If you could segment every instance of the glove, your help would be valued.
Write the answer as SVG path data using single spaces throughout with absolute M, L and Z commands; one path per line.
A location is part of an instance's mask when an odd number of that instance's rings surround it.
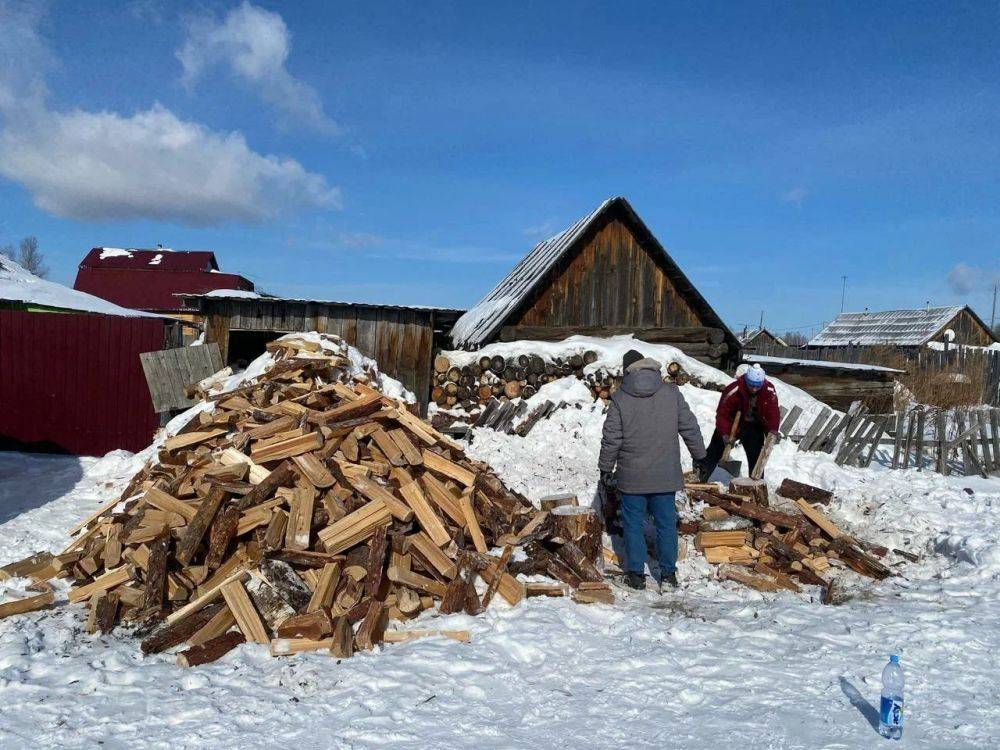
M 781 439 L 781 434 L 777 431 L 772 431 L 768 433 L 770 434 L 769 435 L 773 436 L 774 443 L 775 445 L 779 443 Z
M 601 471 L 600 476 L 600 481 L 603 486 L 608 489 L 614 489 L 616 486 L 616 481 L 613 472 L 609 471 Z
M 692 460 L 693 467 L 699 477 L 699 482 L 705 482 L 708 477 L 708 462 L 707 458 L 695 459 Z

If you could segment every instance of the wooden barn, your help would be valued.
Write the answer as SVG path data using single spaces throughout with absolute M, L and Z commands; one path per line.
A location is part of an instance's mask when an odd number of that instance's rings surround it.
M 788 346 L 786 342 L 772 333 L 765 327 L 759 327 L 751 329 L 745 329 L 738 337 L 744 352 L 755 351 L 760 348 L 772 347 L 777 346 L 784 347 Z
M 671 344 L 702 361 L 725 370 L 739 363 L 740 343 L 623 197 L 609 199 L 564 231 L 536 245 L 491 292 L 458 320 L 450 334 L 454 346 L 473 350 L 497 340 L 558 340 L 577 334 L 596 336 L 631 334 L 645 341 Z
M 414 393 L 424 409 L 429 395 L 434 348 L 443 343 L 443 334 L 448 331 L 463 311 L 454 309 L 265 297 L 253 299 L 239 296 L 227 297 L 216 291 L 210 295 L 184 295 L 185 307 L 195 310 L 206 319 L 205 343 L 218 343 L 223 362 L 230 364 L 254 359 L 264 352 L 267 343 L 286 333 L 312 331 L 336 334 L 378 362 L 381 371 L 399 380 Z
M 968 305 L 891 311 L 842 313 L 808 342 L 807 348 L 860 347 L 891 346 L 904 349 L 924 347 L 930 343 L 979 346 L 988 346 L 997 341 L 989 328 Z

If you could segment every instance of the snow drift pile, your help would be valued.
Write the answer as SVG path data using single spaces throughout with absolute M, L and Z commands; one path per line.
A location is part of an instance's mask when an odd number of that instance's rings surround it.
M 41 554 L 6 567 L 3 572 L 44 582 L 56 577 L 72 579 L 69 600 L 89 605 L 88 630 L 107 632 L 127 622 L 148 633 L 141 650 L 150 654 L 188 643 L 178 662 L 187 666 L 213 661 L 244 641 L 269 643 L 274 656 L 318 649 L 342 657 L 387 641 L 408 639 L 429 631 L 387 631 L 388 621 L 407 620 L 436 605 L 441 613 L 481 613 L 496 594 L 515 605 L 526 595 L 564 595 L 562 584 L 522 584 L 506 570 L 514 548 L 530 544 L 550 563 L 573 573 L 578 602 L 612 599 L 594 565 L 600 553 L 601 524 L 590 523 L 591 510 L 580 509 L 581 522 L 561 523 L 506 487 L 486 464 L 466 458 L 463 448 L 412 414 L 405 403 L 372 386 L 381 381 L 373 369 L 336 337 L 315 335 L 280 338 L 239 380 L 188 413 L 188 422 L 159 446 L 158 454 L 132 480 L 124 492 L 71 531 L 77 537 L 61 555 Z M 13 603 L 17 612 L 34 608 L 29 599 Z M 495 546 L 505 547 L 499 559 L 487 553 Z M 463 630 L 439 633 L 465 639 Z M 48 591 L 35 604 L 52 603 Z

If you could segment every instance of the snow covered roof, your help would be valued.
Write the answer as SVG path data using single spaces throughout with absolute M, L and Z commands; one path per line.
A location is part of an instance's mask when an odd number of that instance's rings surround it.
M 12 301 L 45 307 L 120 316 L 137 317 L 161 317 L 152 314 L 119 306 L 88 293 L 75 290 L 63 285 L 43 279 L 30 273 L 14 261 L 4 256 L 0 256 L 0 300 Z
M 778 345 L 783 346 L 787 346 L 786 342 L 782 339 L 769 331 L 766 327 L 760 327 L 751 329 L 738 336 L 740 343 L 744 345 L 751 343 L 754 339 L 763 334 L 765 334 L 771 338 L 773 338 Z
M 93 247 L 80 264 L 80 268 L 172 270 L 195 271 L 205 272 L 219 269 L 213 251 L 176 251 L 166 248 L 147 249 L 129 248 Z
M 807 343 L 810 347 L 889 344 L 900 346 L 921 346 L 937 334 L 945 325 L 966 308 L 962 306 L 949 306 L 909 310 L 895 310 L 876 312 L 864 312 L 842 313 L 831 323 Z
M 450 334 L 454 345 L 460 347 L 476 347 L 490 341 L 501 326 L 538 287 L 560 259 L 574 248 L 592 226 L 611 210 L 618 210 L 623 220 L 632 227 L 641 241 L 648 243 L 670 269 L 681 291 L 704 318 L 711 320 L 714 326 L 722 329 L 735 345 L 736 340 L 723 322 L 680 270 L 638 216 L 625 198 L 618 196 L 606 200 L 594 210 L 554 236 L 540 242 L 486 295 L 457 321 Z
M 823 360 L 801 359 L 769 356 L 752 354 L 744 354 L 743 361 L 749 363 L 762 365 L 767 371 L 767 365 L 789 365 L 811 367 L 826 369 L 839 369 L 898 373 L 903 374 L 905 370 L 858 363 L 849 363 Z
M 208 300 L 257 301 L 264 303 L 301 303 L 327 305 L 353 306 L 407 310 L 431 311 L 440 313 L 459 314 L 465 312 L 461 309 L 419 305 L 409 305 L 364 301 L 326 300 L 307 298 L 295 298 L 256 293 L 243 293 L 238 290 L 224 289 L 219 289 L 206 293 L 178 293 L 173 296 L 182 298 L 186 301 Z

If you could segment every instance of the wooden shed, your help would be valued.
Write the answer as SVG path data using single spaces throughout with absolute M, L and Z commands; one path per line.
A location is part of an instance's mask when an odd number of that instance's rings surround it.
M 490 293 L 460 318 L 450 333 L 454 346 L 474 350 L 495 340 L 559 340 L 575 334 L 602 336 L 632 334 L 645 341 L 671 344 L 702 361 L 724 369 L 739 362 L 740 343 L 623 197 L 612 198 L 565 230 L 535 246 Z
M 223 362 L 230 364 L 250 360 L 263 353 L 268 342 L 286 333 L 312 331 L 335 334 L 377 361 L 381 371 L 399 380 L 414 393 L 423 409 L 429 397 L 433 351 L 463 311 L 455 309 L 266 297 L 257 298 L 227 297 L 216 292 L 210 295 L 184 295 L 185 305 L 197 309 L 206 319 L 206 343 L 218 343 Z
M 840 411 L 845 411 L 853 401 L 860 400 L 874 408 L 891 408 L 896 377 L 906 374 L 904 370 L 872 365 L 758 355 L 748 353 L 743 356 L 744 362 L 760 364 L 770 376 L 775 376 L 785 383 L 800 388 L 818 400 Z
M 757 327 L 759 328 L 745 329 L 738 337 L 744 352 L 755 351 L 760 348 L 779 346 L 784 347 L 788 346 L 786 342 L 772 333 L 765 327 Z
M 978 346 L 989 346 L 996 341 L 990 329 L 968 305 L 887 311 L 842 313 L 807 343 L 808 348 L 860 346 L 864 347 L 891 346 L 902 348 L 922 347 L 931 343 Z

